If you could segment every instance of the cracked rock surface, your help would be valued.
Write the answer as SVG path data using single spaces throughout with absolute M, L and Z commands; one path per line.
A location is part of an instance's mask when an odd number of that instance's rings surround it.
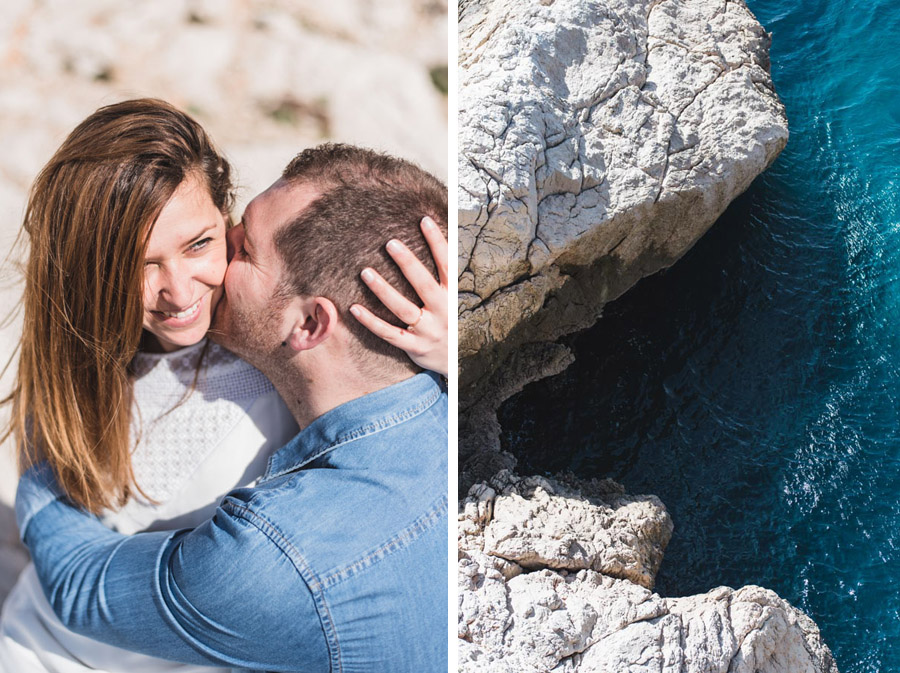
M 737 590 L 720 587 L 702 595 L 667 599 L 649 590 L 673 527 L 663 505 L 653 496 L 626 496 L 620 486 L 608 480 L 585 483 L 532 477 L 523 479 L 503 470 L 489 483 L 475 484 L 459 507 L 458 616 L 459 670 L 469 673 L 575 673 L 621 673 L 629 671 L 752 673 L 838 673 L 832 657 L 812 620 L 771 591 L 752 585 Z
M 769 76 L 768 35 L 740 0 L 463 0 L 460 6 L 459 99 L 459 343 L 461 407 L 472 405 L 478 385 L 523 344 L 551 340 L 596 322 L 602 307 L 643 277 L 677 261 L 787 144 L 787 119 Z
M 497 474 L 489 483 L 475 485 L 463 503 L 460 518 L 460 547 L 480 551 L 526 570 L 549 568 L 570 570 L 593 569 L 613 577 L 626 579 L 650 589 L 673 530 L 671 520 L 664 506 L 656 496 L 626 496 L 623 487 L 610 480 L 579 482 L 572 477 L 549 479 L 538 477 L 519 478 L 506 469 Z

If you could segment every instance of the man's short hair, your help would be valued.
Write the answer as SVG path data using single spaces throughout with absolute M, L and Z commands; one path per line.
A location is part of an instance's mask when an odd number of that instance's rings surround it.
M 414 371 L 419 371 L 402 351 L 388 344 L 360 324 L 348 311 L 353 303 L 363 304 L 381 318 L 397 326 L 403 326 L 380 302 L 361 280 L 360 273 L 367 266 L 377 269 L 387 282 L 417 305 L 422 303 L 384 248 L 392 237 L 403 241 L 437 278 L 436 267 L 420 228 L 421 218 L 429 215 L 446 235 L 448 211 L 446 186 L 433 176 L 410 162 L 370 150 L 343 144 L 329 144 L 301 151 L 286 167 L 282 176 L 287 182 L 312 185 L 321 194 L 275 235 L 275 242 L 286 267 L 286 293 L 293 295 L 324 296 L 334 303 L 342 320 L 358 342 L 361 359 L 372 361 L 374 355 L 381 364 L 371 362 L 375 369 L 400 367 Z

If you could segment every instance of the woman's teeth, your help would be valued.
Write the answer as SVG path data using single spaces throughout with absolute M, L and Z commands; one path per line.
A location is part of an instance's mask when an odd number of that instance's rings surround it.
M 191 316 L 199 310 L 202 299 L 195 303 L 194 305 L 183 311 L 175 313 L 166 312 L 164 311 L 162 312 L 165 316 L 178 319 L 186 318 Z

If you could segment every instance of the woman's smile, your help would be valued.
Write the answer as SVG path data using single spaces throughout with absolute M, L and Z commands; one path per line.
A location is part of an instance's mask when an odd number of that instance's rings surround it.
M 201 306 L 204 300 L 205 296 L 200 298 L 197 302 L 184 310 L 171 312 L 172 311 L 151 310 L 151 313 L 161 322 L 170 327 L 184 327 L 192 324 L 199 318 Z

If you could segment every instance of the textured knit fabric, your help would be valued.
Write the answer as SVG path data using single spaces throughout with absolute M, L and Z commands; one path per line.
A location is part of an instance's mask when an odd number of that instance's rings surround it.
M 106 513 L 101 520 L 110 528 L 128 534 L 144 530 L 167 530 L 192 527 L 211 517 L 220 498 L 231 489 L 252 484 L 264 472 L 269 455 L 293 437 L 298 429 L 287 409 L 269 381 L 260 372 L 219 345 L 205 342 L 170 354 L 139 354 L 131 366 L 135 376 L 132 418 L 133 463 L 136 481 L 146 496 L 137 494 L 120 510 Z M 5 602 L 0 627 L 0 671 L 12 673 L 83 673 L 90 670 L 111 673 L 210 673 L 227 669 L 180 664 L 116 648 L 71 632 L 57 619 L 44 595 L 32 565 L 28 566 Z M 203 367 L 196 367 L 202 356 Z

